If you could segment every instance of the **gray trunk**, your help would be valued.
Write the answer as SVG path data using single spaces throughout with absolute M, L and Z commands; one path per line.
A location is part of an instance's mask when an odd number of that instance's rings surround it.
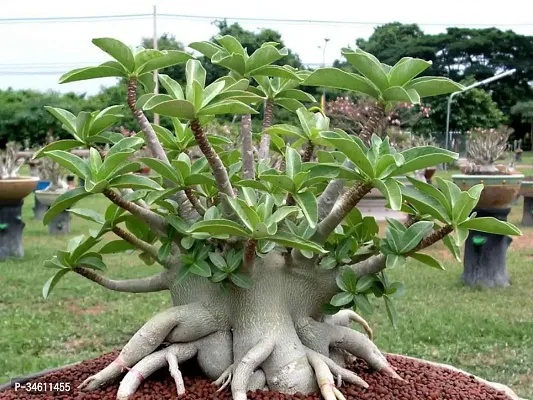
M 70 213 L 67 211 L 63 211 L 49 222 L 49 234 L 54 235 L 61 235 L 70 233 Z
M 45 205 L 40 202 L 35 194 L 34 195 L 34 205 L 33 209 L 34 213 L 34 219 L 37 220 L 42 220 L 44 216 L 48 209 L 48 206 Z
M 22 233 L 25 225 L 22 221 L 21 213 L 22 209 L 23 201 L 0 201 L 0 261 L 7 259 L 9 257 L 17 257 L 21 258 L 24 256 L 24 252 L 22 242 Z
M 523 212 L 522 225 L 525 226 L 533 226 L 533 197 L 524 197 Z
M 467 285 L 471 286 L 494 287 L 505 287 L 510 285 L 506 265 L 506 252 L 512 240 L 509 236 L 484 233 L 472 230 L 469 235 L 465 244 L 464 263 L 464 270 L 462 278 Z M 477 217 L 494 217 L 502 221 L 506 221 L 511 208 L 502 209 L 498 208 L 492 209 L 475 209 L 477 212 Z

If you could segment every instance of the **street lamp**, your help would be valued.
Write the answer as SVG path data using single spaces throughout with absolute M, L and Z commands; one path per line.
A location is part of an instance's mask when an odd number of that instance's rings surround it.
M 507 76 L 511 75 L 516 72 L 516 68 L 502 73 L 473 84 L 464 88 L 461 92 L 455 92 L 450 95 L 448 99 L 447 109 L 446 126 L 445 138 L 446 144 L 446 149 L 449 150 L 449 144 L 450 140 L 449 135 L 449 131 L 451 108 L 451 104 L 454 96 L 465 92 L 473 88 L 489 83 Z

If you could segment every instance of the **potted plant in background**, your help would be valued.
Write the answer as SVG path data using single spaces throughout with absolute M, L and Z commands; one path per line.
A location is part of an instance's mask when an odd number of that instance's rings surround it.
M 35 188 L 39 179 L 38 177 L 26 176 L 18 176 L 18 172 L 24 161 L 22 157 L 19 156 L 16 143 L 10 142 L 6 144 L 6 149 L 0 151 L 0 260 L 3 260 L 10 256 L 23 257 L 24 253 L 22 243 L 22 232 L 25 225 L 22 220 L 22 211 L 23 199 L 31 193 Z
M 521 183 L 519 195 L 524 197 L 523 210 L 522 225 L 527 226 L 533 226 L 533 176 L 527 176 Z
M 507 127 L 501 127 L 497 129 L 475 129 L 471 132 L 468 144 L 468 163 L 462 169 L 463 174 L 452 175 L 452 180 L 463 190 L 476 190 L 477 185 L 482 184 L 483 188 L 475 210 L 478 217 L 494 217 L 506 222 L 513 201 L 519 194 L 521 183 L 525 177 L 508 165 L 495 163 L 505 154 L 508 144 L 508 140 L 513 130 Z M 486 287 L 510 286 L 506 265 L 506 251 L 512 240 L 510 237 L 473 231 L 469 234 L 465 232 L 458 232 L 465 240 L 464 266 L 463 281 L 470 286 L 479 285 Z
M 68 171 L 59 164 L 49 158 L 44 158 L 40 160 L 39 166 L 41 178 L 49 181 L 50 183 L 44 190 L 35 190 L 36 199 L 48 209 L 48 208 L 54 204 L 58 197 L 72 189 L 67 181 Z M 70 233 L 70 216 L 69 212 L 65 210 L 54 217 L 48 225 L 50 234 L 66 234 Z M 54 142 L 53 137 L 48 140 L 49 144 Z

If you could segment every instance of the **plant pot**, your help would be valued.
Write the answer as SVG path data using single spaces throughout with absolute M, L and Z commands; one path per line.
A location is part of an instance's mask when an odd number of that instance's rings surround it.
M 36 190 L 35 192 L 37 200 L 42 204 L 46 206 L 50 207 L 60 195 L 64 194 L 67 190 L 61 191 Z
M 0 201 L 19 201 L 23 199 L 27 196 L 36 188 L 39 178 L 37 177 L 31 177 L 26 176 L 22 177 L 13 178 L 5 179 L 0 179 Z
M 40 180 L 37 184 L 37 185 L 34 191 L 34 205 L 33 209 L 34 213 L 34 219 L 38 220 L 42 220 L 48 208 L 48 206 L 41 203 L 38 199 L 36 193 L 35 195 L 35 191 L 40 191 L 44 190 L 50 185 L 50 181 L 46 180 Z
M 530 177 L 526 177 L 524 181 L 522 181 L 519 194 L 524 197 L 523 209 L 522 226 L 533 226 L 533 176 L 528 176 Z
M 481 208 L 509 208 L 520 192 L 521 183 L 525 176 L 521 174 L 501 175 L 472 175 L 458 174 L 452 176 L 453 182 L 460 187 L 461 190 L 467 190 L 478 184 L 483 184 L 484 188 L 482 192 L 478 203 L 476 207 Z
M 520 196 L 529 197 L 533 197 L 533 176 L 529 176 L 524 178 L 524 179 L 521 183 L 519 194 Z

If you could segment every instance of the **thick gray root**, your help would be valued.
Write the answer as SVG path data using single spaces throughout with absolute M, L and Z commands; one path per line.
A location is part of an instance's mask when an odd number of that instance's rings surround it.
M 271 339 L 263 339 L 258 343 L 244 356 L 235 369 L 231 385 L 233 398 L 235 400 L 246 400 L 246 393 L 250 379 L 253 373 L 272 353 L 276 343 Z
M 130 340 L 124 347 L 117 359 L 110 364 L 101 371 L 90 377 L 80 384 L 79 388 L 83 390 L 89 391 L 105 385 L 119 377 L 125 368 L 129 368 L 153 352 L 156 348 L 160 346 L 170 333 L 176 331 L 176 336 L 186 338 L 183 342 L 193 341 L 210 333 L 206 321 L 197 321 L 203 317 L 202 306 L 198 304 L 189 304 L 191 305 L 173 307 L 157 314 L 148 321 Z M 211 329 L 216 331 L 216 326 Z M 195 329 L 200 327 L 204 329 Z
M 311 356 L 320 358 L 327 366 L 332 374 L 338 377 L 340 381 L 344 380 L 350 383 L 358 385 L 367 389 L 369 385 L 361 378 L 351 371 L 341 366 L 336 363 L 331 359 L 310 349 L 307 349 L 306 352 L 308 354 L 308 358 Z M 336 386 L 340 386 L 339 382 Z
M 315 373 L 321 394 L 322 394 L 325 400 L 346 400 L 340 391 L 335 387 L 334 378 L 328 366 L 323 359 L 319 357 L 318 353 L 312 352 L 308 352 L 307 355 L 310 363 Z
M 331 316 L 326 317 L 324 322 L 328 323 L 332 325 L 337 325 L 345 327 L 350 327 L 350 323 L 354 322 L 362 326 L 370 340 L 373 340 L 373 332 L 368 323 L 360 316 L 352 310 L 342 310 L 337 313 Z
M 126 400 L 133 395 L 142 382 L 144 380 L 153 373 L 166 365 L 169 365 L 171 374 L 176 381 L 178 395 L 185 392 L 183 381 L 178 367 L 178 363 L 186 361 L 194 357 L 197 351 L 197 346 L 193 343 L 174 344 L 166 348 L 153 353 L 145 357 L 132 368 L 128 372 L 122 380 L 117 393 L 117 400 Z

